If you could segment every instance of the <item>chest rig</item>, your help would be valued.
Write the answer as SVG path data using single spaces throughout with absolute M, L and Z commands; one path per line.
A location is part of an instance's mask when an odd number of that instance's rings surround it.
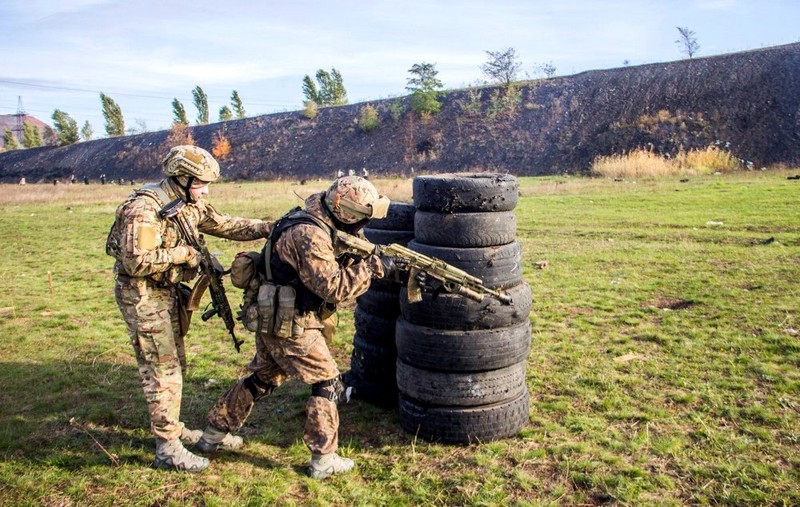
M 274 251 L 274 247 L 283 233 L 291 227 L 301 224 L 310 224 L 321 228 L 330 236 L 332 241 L 335 237 L 335 230 L 323 221 L 307 212 L 300 207 L 296 207 L 281 218 L 274 226 L 262 250 L 263 267 L 261 271 L 264 275 L 266 280 L 277 285 L 288 285 L 294 287 L 296 294 L 296 308 L 301 314 L 310 311 L 320 312 L 324 310 L 335 311 L 335 306 L 328 304 L 321 298 L 306 288 L 300 280 L 297 272 L 291 265 L 281 260 L 278 254 Z

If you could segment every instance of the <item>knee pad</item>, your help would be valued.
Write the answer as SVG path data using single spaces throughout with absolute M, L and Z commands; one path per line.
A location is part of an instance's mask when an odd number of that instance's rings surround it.
M 276 385 L 262 381 L 254 372 L 244 380 L 243 384 L 250 392 L 253 397 L 254 402 L 271 394 L 277 387 Z
M 312 396 L 316 396 L 321 397 L 338 404 L 344 401 L 345 403 L 349 402 L 352 391 L 352 387 L 346 385 L 342 380 L 341 375 L 340 375 L 335 378 L 313 384 L 312 385 Z

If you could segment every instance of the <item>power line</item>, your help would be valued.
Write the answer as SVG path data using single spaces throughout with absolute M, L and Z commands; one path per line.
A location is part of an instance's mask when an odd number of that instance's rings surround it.
M 104 93 L 107 95 L 122 96 L 163 100 L 172 100 L 176 97 L 170 97 L 162 95 L 158 95 L 140 94 L 124 92 L 111 92 L 107 93 L 89 89 L 66 86 L 48 85 L 27 81 L 4 79 L 0 79 L 0 83 L 26 87 L 76 92 L 97 94 Z M 246 101 L 246 104 L 260 106 L 285 107 L 292 107 L 291 104 L 272 102 L 254 102 Z

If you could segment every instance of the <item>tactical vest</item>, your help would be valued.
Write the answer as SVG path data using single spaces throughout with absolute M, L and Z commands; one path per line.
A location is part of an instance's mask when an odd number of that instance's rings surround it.
M 274 250 L 274 246 L 286 229 L 299 224 L 310 224 L 320 227 L 330 236 L 332 241 L 335 237 L 335 231 L 330 226 L 320 219 L 308 213 L 300 207 L 296 207 L 281 218 L 274 226 L 263 248 L 261 257 L 264 261 L 262 272 L 266 275 L 266 280 L 278 285 L 289 285 L 295 288 L 296 294 L 296 308 L 301 314 L 309 311 L 320 312 L 324 307 L 329 311 L 333 310 L 322 298 L 312 292 L 302 283 L 296 270 L 289 264 L 283 261 Z M 266 259 L 270 259 L 267 265 Z
M 141 196 L 146 196 L 156 201 L 161 209 L 170 202 L 169 196 L 158 183 L 148 183 L 133 192 L 128 197 L 121 207 L 123 207 L 135 199 Z M 120 242 L 122 231 L 116 230 L 118 217 L 115 217 L 115 221 L 112 225 L 107 237 L 106 246 L 106 254 L 113 257 L 118 260 L 122 260 L 122 248 Z
M 131 193 L 126 200 L 118 207 L 117 214 L 108 234 L 106 244 L 106 253 L 116 259 L 114 271 L 118 273 L 126 274 L 122 266 L 123 253 L 121 241 L 125 232 L 125 225 L 120 220 L 120 211 L 132 201 L 142 196 L 153 199 L 161 210 L 172 202 L 167 192 L 157 183 L 148 183 Z M 173 266 L 170 270 L 150 275 L 146 277 L 157 284 L 165 284 L 169 285 L 183 279 L 183 267 Z

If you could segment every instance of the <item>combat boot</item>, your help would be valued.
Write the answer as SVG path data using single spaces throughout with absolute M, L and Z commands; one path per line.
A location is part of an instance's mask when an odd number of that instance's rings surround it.
M 182 443 L 187 446 L 195 445 L 200 439 L 204 431 L 190 429 L 184 426 L 182 428 L 181 434 L 179 438 Z
M 153 465 L 154 468 L 161 469 L 171 469 L 190 472 L 199 472 L 208 467 L 209 463 L 208 459 L 197 456 L 188 451 L 178 439 L 171 441 L 156 439 L 156 456 Z
M 243 445 L 243 441 L 242 437 L 232 435 L 228 432 L 218 429 L 208 424 L 199 440 L 195 446 L 196 449 L 204 453 L 209 453 L 221 450 L 226 451 L 240 449 Z
M 315 479 L 325 479 L 331 475 L 350 471 L 354 466 L 354 461 L 348 458 L 344 458 L 335 453 L 328 454 L 324 455 L 312 453 L 312 458 L 308 470 L 309 476 Z

